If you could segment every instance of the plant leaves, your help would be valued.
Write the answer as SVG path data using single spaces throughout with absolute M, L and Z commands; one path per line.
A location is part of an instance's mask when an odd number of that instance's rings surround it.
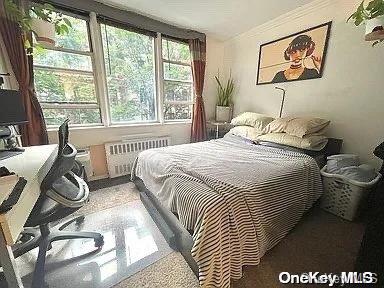
M 68 27 L 72 28 L 72 25 L 69 19 L 67 18 L 63 18 L 63 20 Z
M 218 95 L 217 93 L 218 98 L 217 101 L 217 105 L 221 106 L 225 106 L 227 107 L 231 105 L 232 101 L 232 97 L 234 90 L 234 86 L 235 86 L 233 78 L 231 76 L 227 79 L 225 87 L 223 87 L 218 77 L 219 76 L 215 76 L 216 82 L 218 83 L 217 90 Z
M 66 24 L 62 24 L 60 27 L 60 33 L 59 33 L 60 35 L 67 34 L 69 33 L 69 29 L 67 25 Z
M 28 49 L 32 47 L 32 46 L 29 40 L 27 40 L 29 39 L 25 40 L 24 45 L 25 49 Z
M 366 20 L 373 19 L 382 15 L 384 15 L 384 0 L 373 0 L 368 3 L 367 7 L 364 7 L 364 1 L 361 2 L 357 9 L 353 14 L 348 17 L 347 22 L 352 19 L 354 20 L 354 25 L 358 26 L 363 22 Z

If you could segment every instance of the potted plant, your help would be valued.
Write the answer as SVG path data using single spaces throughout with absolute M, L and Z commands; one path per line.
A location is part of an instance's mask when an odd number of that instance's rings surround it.
M 379 43 L 384 41 L 384 0 L 371 0 L 366 7 L 363 0 L 357 9 L 347 20 L 348 21 L 352 19 L 354 20 L 354 24 L 357 26 L 364 22 L 366 26 L 365 39 L 367 41 L 374 41 L 373 46 Z
M 231 110 L 232 98 L 234 90 L 234 81 L 232 77 L 230 76 L 226 83 L 225 87 L 220 83 L 219 75 L 215 77 L 218 86 L 217 87 L 217 94 L 216 117 L 216 121 L 221 122 L 226 122 L 230 121 L 231 114 Z
M 62 13 L 55 11 L 55 8 L 51 5 L 47 3 L 43 4 L 33 4 L 26 12 L 18 6 L 14 0 L 5 0 L 4 6 L 10 19 L 18 23 L 23 33 L 27 33 L 31 32 L 36 43 L 44 45 L 55 45 L 55 34 L 63 35 L 69 32 L 69 30 L 72 26 L 70 21 L 68 18 L 64 17 Z M 25 40 L 26 47 L 30 46 L 29 42 Z

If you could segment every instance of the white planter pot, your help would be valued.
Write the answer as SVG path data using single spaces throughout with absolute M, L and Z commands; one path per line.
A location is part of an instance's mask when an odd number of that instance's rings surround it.
M 31 28 L 32 30 L 35 34 L 36 39 L 39 44 L 49 45 L 54 46 L 55 44 L 55 26 L 54 24 L 41 19 L 33 18 L 31 22 Z
M 381 16 L 376 18 L 368 20 L 366 22 L 365 40 L 367 41 L 371 41 L 384 39 L 384 16 Z
M 228 122 L 230 121 L 231 111 L 231 107 L 221 106 L 216 106 L 216 121 L 219 122 Z

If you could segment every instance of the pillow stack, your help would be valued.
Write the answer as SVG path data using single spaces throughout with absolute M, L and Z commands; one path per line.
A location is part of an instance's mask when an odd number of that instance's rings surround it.
M 318 151 L 322 150 L 326 145 L 329 139 L 324 135 L 331 121 L 325 119 L 309 117 L 287 117 L 275 119 L 266 115 L 252 112 L 245 112 L 231 120 L 231 124 L 236 126 L 229 131 L 230 133 L 253 141 L 275 143 L 307 150 Z
M 253 141 L 257 141 L 258 137 L 263 134 L 264 129 L 275 119 L 266 115 L 252 112 L 245 112 L 231 120 L 231 124 L 236 126 L 230 130 L 229 133 L 248 139 Z
M 326 145 L 328 140 L 324 135 L 331 121 L 319 118 L 303 117 L 286 117 L 276 119 L 267 125 L 264 130 L 265 134 L 258 137 L 258 141 L 263 141 L 276 143 L 295 147 L 308 150 L 319 151 L 323 149 Z

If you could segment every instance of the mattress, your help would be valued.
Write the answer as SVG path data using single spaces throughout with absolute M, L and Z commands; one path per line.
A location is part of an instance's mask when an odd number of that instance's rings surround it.
M 193 245 L 191 253 L 199 268 L 199 280 L 202 287 L 230 287 L 230 279 L 241 279 L 243 265 L 257 265 L 265 252 L 275 246 L 294 227 L 304 214 L 322 194 L 322 187 L 319 169 L 314 158 L 301 153 L 253 144 L 234 136 L 227 136 L 221 139 L 204 142 L 151 149 L 139 154 L 132 171 L 132 179 L 139 177 L 165 208 L 178 215 L 181 224 L 188 230 L 193 230 Z

